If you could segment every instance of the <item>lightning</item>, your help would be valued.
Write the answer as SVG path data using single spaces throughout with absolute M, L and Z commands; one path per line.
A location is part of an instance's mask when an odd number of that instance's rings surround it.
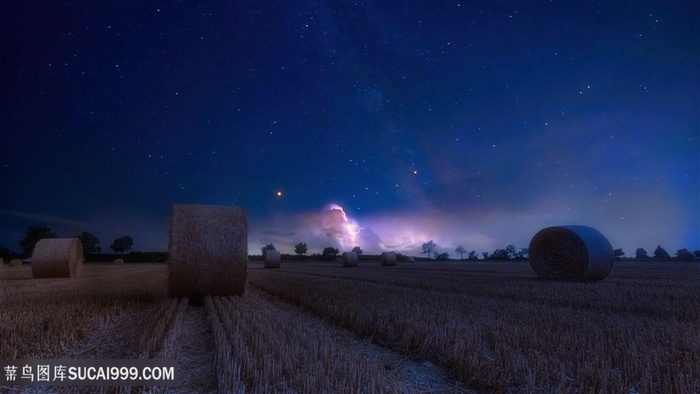
M 343 248 L 348 248 L 356 245 L 357 237 L 363 229 L 358 223 L 347 215 L 342 206 L 334 203 L 330 203 L 324 209 L 324 217 L 323 226 L 326 231 L 335 235 Z

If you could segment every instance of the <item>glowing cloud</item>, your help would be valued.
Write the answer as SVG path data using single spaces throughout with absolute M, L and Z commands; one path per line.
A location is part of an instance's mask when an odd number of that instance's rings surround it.
M 334 239 L 338 246 L 344 249 L 349 249 L 356 245 L 357 237 L 363 229 L 359 225 L 355 220 L 351 219 L 340 205 L 334 203 L 326 205 L 318 217 L 315 226 L 316 232 Z
M 469 251 L 488 252 L 512 244 L 518 249 L 527 247 L 532 236 L 542 228 L 553 225 L 582 224 L 597 228 L 617 247 L 621 247 L 629 256 L 638 246 L 650 251 L 660 244 L 668 250 L 677 249 L 694 241 L 679 240 L 677 226 L 687 220 L 687 213 L 674 208 L 678 204 L 669 204 L 674 195 L 640 195 L 630 192 L 615 200 L 598 205 L 570 204 L 574 197 L 560 196 L 539 199 L 525 208 L 503 209 L 476 206 L 439 210 L 435 209 L 388 211 L 351 218 L 340 204 L 330 204 L 320 209 L 305 213 L 277 215 L 266 221 L 251 221 L 251 250 L 257 250 L 267 243 L 274 242 L 278 249 L 293 253 L 294 245 L 299 242 L 307 243 L 310 253 L 319 253 L 325 246 L 333 246 L 347 252 L 357 245 L 367 254 L 377 254 L 389 250 L 416 256 L 422 255 L 422 244 L 431 240 L 438 244 L 438 252 L 447 252 L 454 258 L 456 246 L 462 246 Z M 689 235 L 697 240 L 697 233 Z M 628 201 L 635 201 L 636 205 L 630 205 Z M 610 217 L 619 218 L 611 222 Z M 594 198 L 586 196 L 586 201 Z
M 366 253 L 378 253 L 389 250 L 405 251 L 410 250 L 419 250 L 422 243 L 431 239 L 442 240 L 435 234 L 431 234 L 431 225 L 424 220 L 416 220 L 416 218 L 404 218 L 393 216 L 363 218 L 363 226 L 356 220 L 348 216 L 343 207 L 336 203 L 332 203 L 325 206 L 320 212 L 310 213 L 305 216 L 305 226 L 296 232 L 300 234 L 309 233 L 310 245 L 322 248 L 329 245 L 337 247 L 343 251 L 347 251 L 356 246 L 361 247 Z

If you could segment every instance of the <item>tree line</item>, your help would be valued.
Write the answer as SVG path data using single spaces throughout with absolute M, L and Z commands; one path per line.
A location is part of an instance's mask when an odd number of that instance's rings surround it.
M 20 255 L 7 248 L 0 247 L 0 258 L 8 259 L 17 258 L 26 258 L 30 257 L 37 242 L 42 239 L 47 238 L 58 238 L 58 235 L 49 227 L 45 225 L 30 225 L 23 236 L 18 243 L 21 249 Z M 80 239 L 83 249 L 83 255 L 103 253 L 99 238 L 86 230 L 74 237 Z M 131 236 L 126 235 L 117 238 L 111 243 L 109 247 L 115 254 L 122 255 L 132 250 L 134 242 Z
M 30 225 L 26 231 L 22 239 L 18 242 L 21 248 L 21 255 L 18 255 L 9 249 L 0 247 L 0 258 L 8 260 L 18 257 L 23 258 L 28 258 L 39 240 L 45 238 L 57 238 L 58 236 L 47 225 Z M 481 252 L 482 260 L 526 260 L 529 256 L 528 248 L 517 249 L 511 244 L 502 249 L 496 249 L 492 252 Z M 74 237 L 81 239 L 84 256 L 102 253 L 102 248 L 98 237 L 86 230 Z M 425 254 L 429 260 L 445 261 L 450 259 L 450 254 L 446 252 L 438 252 L 438 244 L 431 240 L 422 244 L 421 249 L 421 254 Z M 634 260 L 668 260 L 672 259 L 671 255 L 659 244 L 651 257 L 644 248 L 636 248 Z M 125 235 L 114 240 L 109 247 L 115 254 L 122 255 L 130 251 L 134 243 L 132 237 Z M 673 259 L 680 261 L 691 261 L 700 259 L 700 249 L 692 252 L 686 249 L 678 249 Z M 468 252 L 463 246 L 459 245 L 455 248 L 454 253 L 460 255 L 460 260 L 465 260 L 464 256 L 467 256 L 466 260 L 480 260 L 478 253 L 474 250 Z M 340 252 L 336 247 L 330 246 L 324 248 L 320 255 L 321 259 L 334 259 Z M 308 253 L 308 247 L 306 243 L 300 242 L 294 246 L 294 253 L 300 258 Z M 612 251 L 617 260 L 626 259 L 622 248 L 616 248 Z M 262 255 L 266 249 L 276 250 L 271 242 L 261 248 Z M 358 245 L 351 250 L 360 256 L 364 252 Z
M 485 251 L 481 253 L 483 260 L 526 260 L 530 257 L 528 248 L 522 248 L 517 251 L 515 245 L 509 245 L 502 249 L 497 249 L 490 253 Z M 635 259 L 640 260 L 668 260 L 672 259 L 668 252 L 659 244 L 654 252 L 651 258 L 645 249 L 641 248 L 637 248 L 635 254 Z M 435 260 L 448 260 L 450 255 L 446 252 L 440 253 L 437 252 L 437 246 L 432 240 L 422 244 L 422 254 L 426 254 L 430 257 L 431 253 L 435 255 Z M 700 250 L 697 250 L 692 253 L 686 249 L 678 249 L 673 259 L 680 261 L 693 261 L 700 258 Z M 455 249 L 456 254 L 460 254 L 460 259 L 464 261 L 464 254 L 468 255 L 468 260 L 479 260 L 477 253 L 473 250 L 467 253 L 464 247 L 461 245 Z M 625 254 L 622 248 L 615 248 L 612 253 L 616 259 L 621 260 Z
M 496 249 L 492 252 L 480 252 L 481 258 L 475 250 L 467 251 L 461 244 L 455 248 L 454 252 L 460 256 L 460 260 L 465 260 L 465 255 L 467 256 L 466 260 L 526 260 L 530 257 L 528 248 L 523 248 L 517 249 L 514 245 L 510 244 L 503 248 Z M 439 252 L 437 244 L 432 240 L 422 244 L 421 249 L 421 254 L 427 255 L 428 259 L 442 261 L 450 260 L 450 254 L 447 252 Z M 634 259 L 641 260 L 668 260 L 672 259 L 669 253 L 659 244 L 654 251 L 652 256 L 649 256 L 646 250 L 642 248 L 637 248 Z M 697 250 L 692 253 L 686 249 L 679 249 L 676 253 L 674 259 L 680 261 L 691 261 L 700 259 L 700 250 Z M 339 250 L 333 246 L 329 246 L 324 248 L 320 256 L 324 259 L 331 259 L 335 257 L 339 254 Z M 301 242 L 294 245 L 294 253 L 299 257 L 305 256 L 308 252 L 308 247 L 306 243 Z M 619 260 L 624 259 L 625 254 L 621 247 L 613 250 L 614 257 Z M 262 255 L 267 250 L 277 250 L 271 242 L 261 248 Z M 363 253 L 361 247 L 357 246 L 351 250 L 359 255 Z
M 659 244 L 654 251 L 652 256 L 649 256 L 647 251 L 643 248 L 636 248 L 634 259 L 641 260 L 648 260 L 652 259 L 657 260 L 668 260 L 672 258 L 668 252 Z M 674 259 L 681 261 L 693 261 L 700 258 L 700 250 L 698 250 L 691 252 L 687 249 L 677 249 Z M 617 259 L 624 259 L 625 253 L 621 248 L 615 248 L 613 253 Z

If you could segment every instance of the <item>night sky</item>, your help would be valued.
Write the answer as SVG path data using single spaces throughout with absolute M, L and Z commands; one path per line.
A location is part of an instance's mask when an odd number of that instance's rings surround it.
M 181 1 L 13 1 L 0 4 L 0 109 L 0 246 L 20 251 L 18 243 L 29 225 L 46 224 L 61 236 L 74 236 L 85 230 L 99 236 L 104 252 L 117 236 L 132 235 L 136 251 L 166 250 L 170 203 L 242 205 L 248 213 L 250 254 L 270 242 L 289 254 L 297 242 L 307 242 L 310 254 L 332 245 L 343 251 L 358 245 L 366 252 L 397 250 L 416 254 L 422 243 L 431 240 L 454 258 L 457 244 L 480 253 L 513 244 L 522 249 L 539 229 L 552 225 L 579 224 L 595 227 L 630 257 L 639 246 L 651 253 L 659 243 L 672 255 L 679 248 L 700 249 L 700 22 L 700 3 L 693 1 L 622 2 L 504 1 Z

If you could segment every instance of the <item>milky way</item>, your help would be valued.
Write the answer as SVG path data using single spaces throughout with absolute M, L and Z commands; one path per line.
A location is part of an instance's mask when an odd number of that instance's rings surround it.
M 0 246 L 15 249 L 28 225 L 46 224 L 63 237 L 89 231 L 100 237 L 104 250 L 117 236 L 132 235 L 135 250 L 165 250 L 170 203 L 242 205 L 249 215 L 251 253 L 270 242 L 289 252 L 297 242 L 308 242 L 312 254 L 331 244 L 346 249 L 356 245 L 373 252 L 390 249 L 419 252 L 421 243 L 432 240 L 450 254 L 457 245 L 480 253 L 513 244 L 520 249 L 541 227 L 576 223 L 597 228 L 630 257 L 639 246 L 651 252 L 659 243 L 673 255 L 678 248 L 700 249 L 700 164 L 698 2 L 484 2 L 330 2 L 303 0 L 292 2 L 119 2 L 3 2 L 0 6 L 0 48 L 3 54 L 0 137 Z

